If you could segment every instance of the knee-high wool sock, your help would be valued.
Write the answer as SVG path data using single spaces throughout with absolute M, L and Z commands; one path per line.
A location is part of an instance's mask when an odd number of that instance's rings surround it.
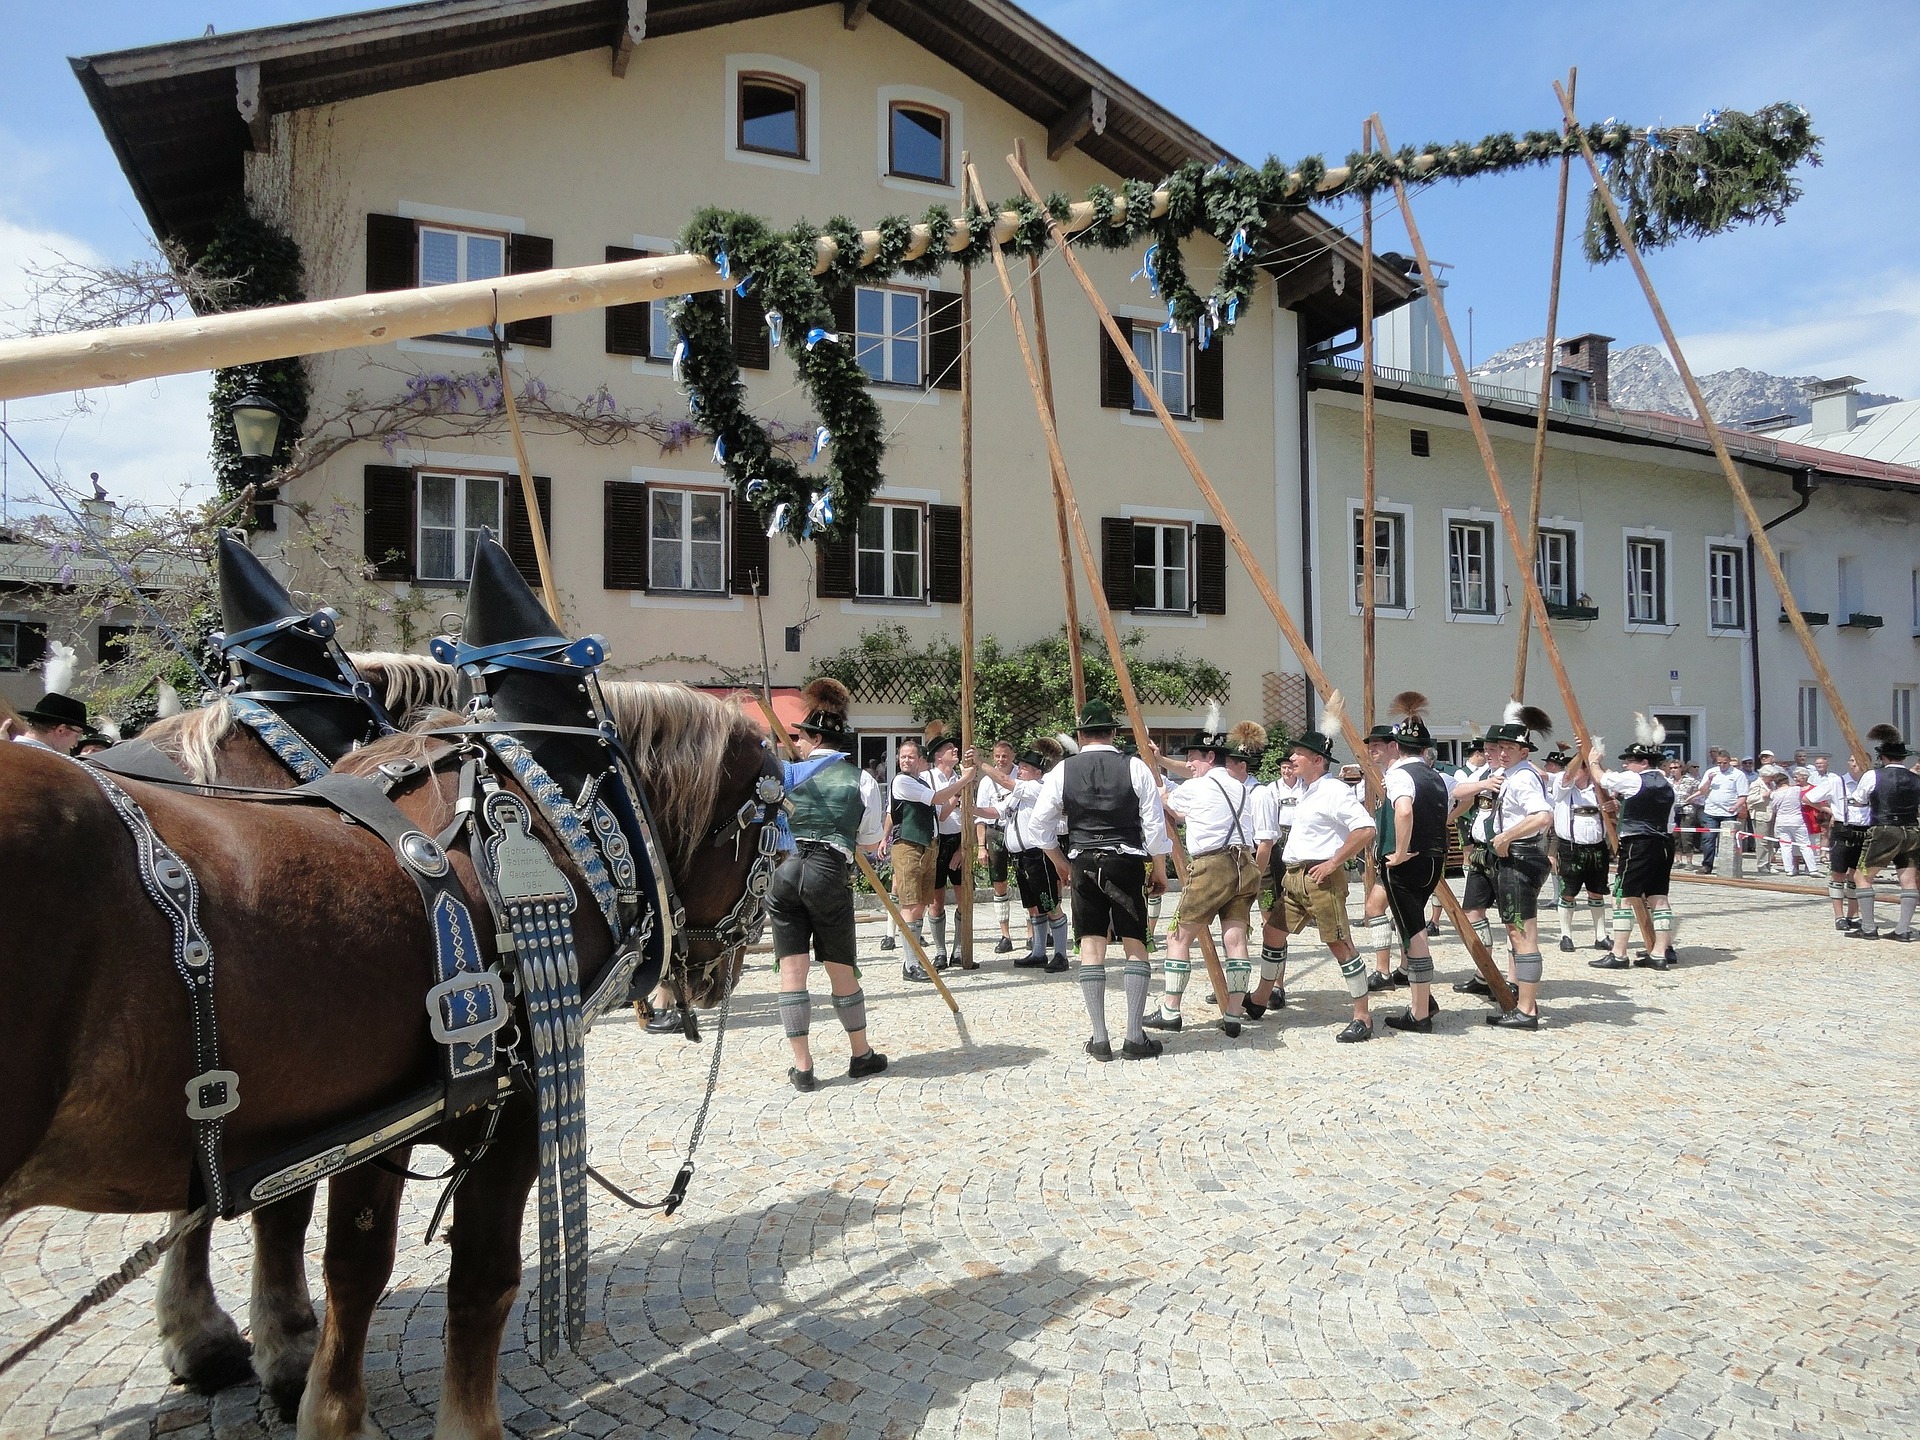
M 1064 914 L 1058 914 L 1049 921 L 1049 925 L 1054 955 L 1063 962 L 1067 957 L 1069 949 L 1068 919 Z
M 1920 890 L 1903 889 L 1900 893 L 1900 933 L 1911 935 L 1916 911 L 1920 906 Z
M 867 1028 L 867 1017 L 864 990 L 857 986 L 853 991 L 845 995 L 833 995 L 832 1002 L 837 1016 L 849 1036 L 863 1034 Z
M 935 937 L 936 954 L 945 954 L 947 950 L 947 915 L 943 912 L 932 917 Z
M 1049 922 L 1038 915 L 1030 913 L 1028 917 L 1028 955 L 1037 958 L 1045 955 L 1046 948 L 1046 938 L 1049 931 Z
M 1539 983 L 1543 975 L 1543 957 L 1538 951 L 1526 954 L 1516 953 L 1513 957 L 1513 979 L 1519 983 Z
M 1149 944 L 1158 936 L 1162 904 L 1162 896 L 1149 896 L 1148 903 L 1148 915 L 1149 919 L 1148 932 Z
M 1008 934 L 1010 927 L 1011 902 L 1007 896 L 1001 895 L 995 897 L 993 905 L 997 926 L 1003 935 Z
M 1106 968 L 1104 963 L 1081 959 L 1078 969 L 1078 978 L 1092 1027 L 1091 1038 L 1097 1042 L 1109 1042 L 1105 1008 Z
M 887 913 L 886 934 L 887 938 L 897 942 L 900 937 L 899 924 L 894 918 L 893 913 L 890 909 Z
M 1126 1005 L 1126 1035 L 1128 1040 L 1139 1043 L 1146 1039 L 1142 1023 L 1151 979 L 1151 963 L 1143 958 L 1137 960 L 1130 957 L 1124 962 L 1123 982 Z
M 810 1031 L 810 994 L 804 986 L 797 990 L 782 989 L 779 994 L 778 1007 L 784 1033 L 788 1038 L 799 1038 L 807 1036 Z
M 1655 934 L 1658 952 L 1663 953 L 1671 942 L 1671 935 L 1674 924 L 1674 913 L 1670 907 L 1656 907 L 1650 911 L 1652 928 Z M 1660 937 L 1665 937 L 1664 944 Z
M 1878 932 L 1875 913 L 1876 891 L 1870 878 L 1867 883 L 1858 887 L 1860 926 L 1861 933 L 1871 935 Z
M 1236 998 L 1244 997 L 1248 990 L 1252 967 L 1249 959 L 1225 958 L 1223 964 L 1229 997 Z
M 1572 939 L 1573 907 L 1569 899 L 1563 899 L 1558 907 L 1560 931 L 1563 939 Z M 1548 903 L 1543 895 L 1541 903 L 1543 909 Z
M 1170 1016 L 1180 1014 L 1184 994 L 1191 977 L 1191 961 L 1169 959 L 1164 962 L 1164 994 L 1162 1000 L 1163 1012 Z
M 1260 964 L 1260 976 L 1263 981 L 1271 981 L 1278 987 L 1283 981 L 1288 955 L 1288 947 L 1284 944 L 1278 946 L 1262 946 Z
M 1472 927 L 1476 936 L 1484 947 L 1491 947 L 1492 930 L 1490 921 L 1484 917 L 1472 922 Z
M 1364 922 L 1368 938 L 1368 947 L 1371 951 L 1376 968 L 1384 969 L 1390 965 L 1391 957 L 1392 922 L 1389 916 L 1368 917 Z
M 1434 971 L 1432 959 L 1430 952 L 1417 955 L 1409 952 L 1405 958 L 1410 981 L 1414 984 L 1431 984 Z
M 1589 916 L 1592 923 L 1595 944 L 1607 942 L 1608 938 L 1608 902 L 1605 897 L 1589 894 L 1587 903 Z
M 1351 997 L 1355 999 L 1364 999 L 1368 993 L 1365 960 L 1357 951 L 1353 956 L 1339 961 L 1340 968 Z
M 915 941 L 919 942 L 919 948 L 924 951 L 925 945 L 925 921 L 924 917 L 908 922 L 908 927 Z M 917 957 L 911 953 L 905 958 L 909 962 L 918 964 Z

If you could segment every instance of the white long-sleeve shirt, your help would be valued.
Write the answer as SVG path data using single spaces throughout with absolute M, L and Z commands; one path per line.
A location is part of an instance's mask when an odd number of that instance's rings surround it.
M 1164 820 L 1157 780 L 1145 763 L 1136 756 L 1129 758 L 1129 773 L 1132 789 L 1137 801 L 1144 848 L 1116 847 L 1121 853 L 1155 856 L 1171 853 L 1171 843 Z M 1039 834 L 1059 833 L 1065 821 L 1063 786 L 1067 764 L 1063 762 L 1050 771 L 1041 782 L 1041 791 L 1034 810 L 1033 825 Z M 1080 753 L 1111 751 L 1116 747 L 1100 744 L 1084 744 Z

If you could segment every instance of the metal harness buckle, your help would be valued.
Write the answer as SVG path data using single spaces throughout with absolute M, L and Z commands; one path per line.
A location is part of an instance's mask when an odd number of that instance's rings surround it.
M 197 1123 L 221 1118 L 238 1108 L 240 1101 L 237 1073 L 231 1070 L 215 1069 L 204 1072 L 188 1081 L 184 1087 L 188 1102 L 186 1112 L 189 1119 Z
M 430 989 L 425 998 L 431 1035 L 441 1045 L 471 1044 L 496 1032 L 506 1024 L 510 1014 L 503 980 L 496 971 L 464 971 Z M 462 1026 L 447 1026 L 441 1007 L 455 996 L 475 989 L 489 992 L 493 1001 L 493 1015 Z

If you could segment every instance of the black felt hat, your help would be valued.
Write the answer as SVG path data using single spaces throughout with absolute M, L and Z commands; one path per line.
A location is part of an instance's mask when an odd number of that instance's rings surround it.
M 47 692 L 34 707 L 19 711 L 21 717 L 37 725 L 49 727 L 63 725 L 74 726 L 88 733 L 94 733 L 88 710 L 81 701 L 57 692 Z

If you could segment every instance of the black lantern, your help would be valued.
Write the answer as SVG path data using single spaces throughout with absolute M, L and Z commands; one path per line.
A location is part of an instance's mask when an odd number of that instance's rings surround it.
M 249 390 L 228 406 L 234 427 L 236 441 L 242 458 L 257 476 L 263 476 L 276 449 L 280 428 L 286 417 L 284 412 L 269 399 L 254 390 Z M 276 528 L 273 512 L 274 493 L 263 488 L 255 508 L 255 528 L 266 529 Z

